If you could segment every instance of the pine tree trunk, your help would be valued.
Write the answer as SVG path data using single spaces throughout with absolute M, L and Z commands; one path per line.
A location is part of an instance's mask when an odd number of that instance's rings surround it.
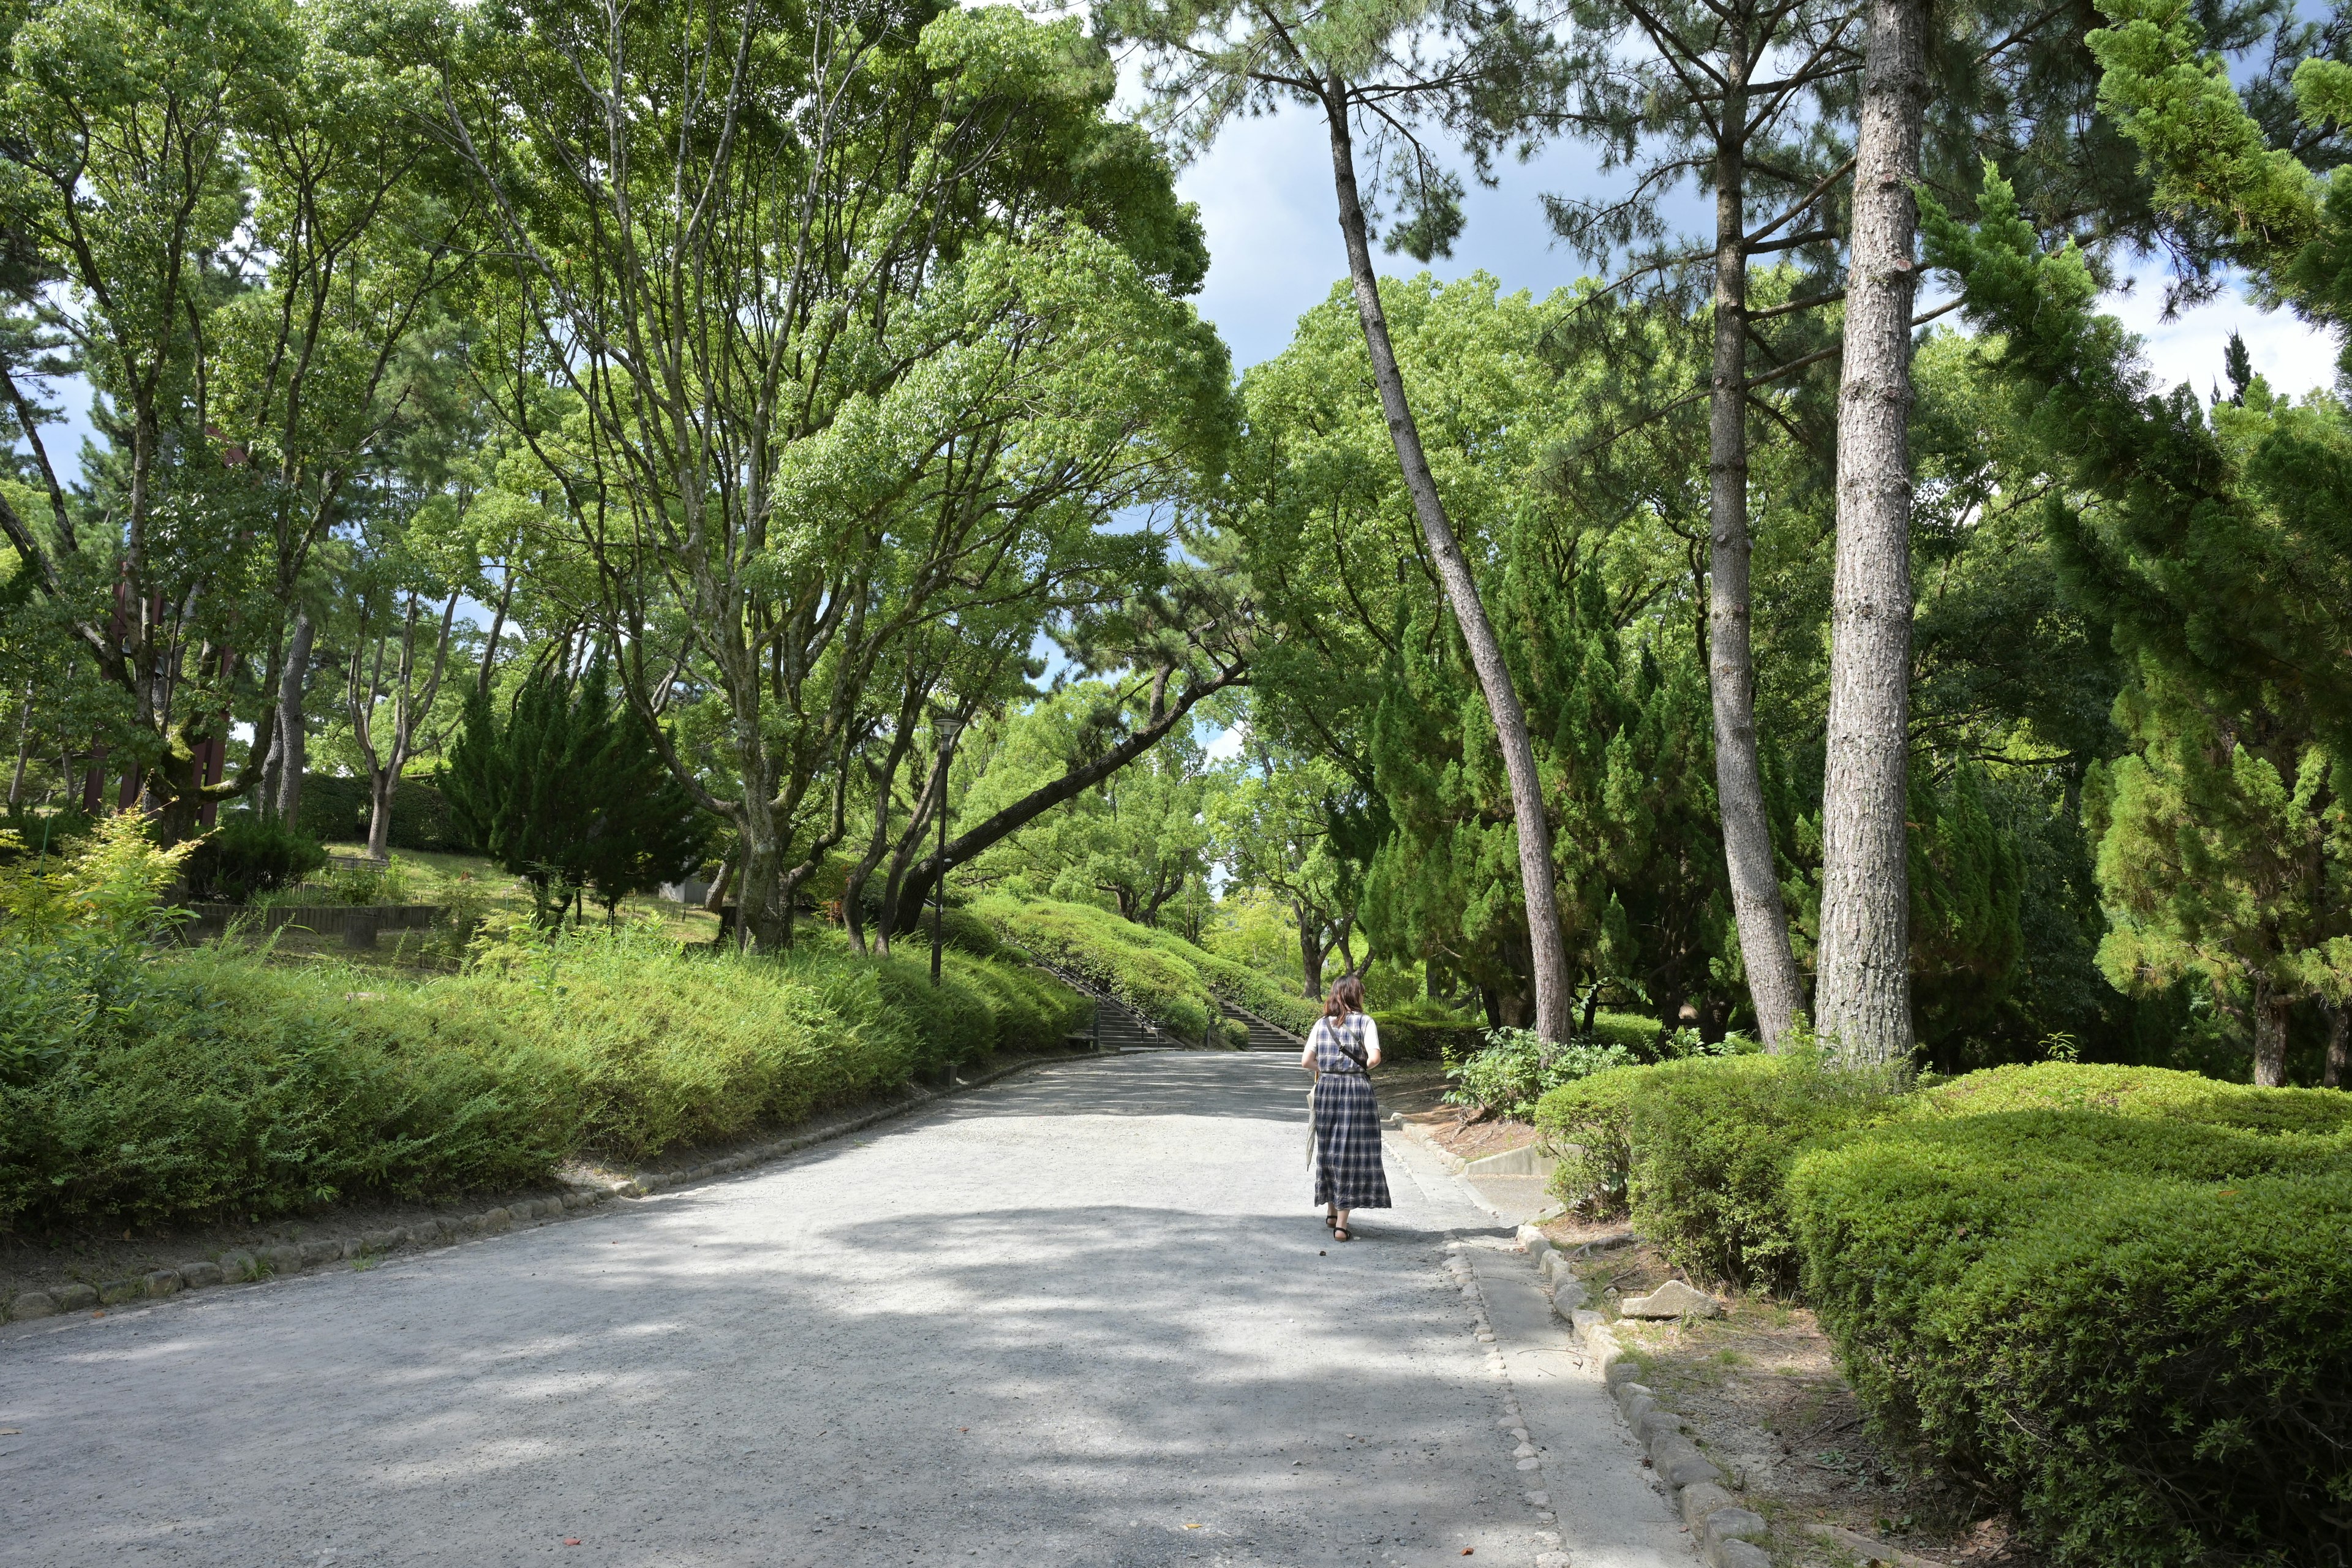
M 1335 71 L 1326 82 L 1324 98 L 1339 216 L 1360 319 L 1389 429 L 1406 486 L 1480 683 L 1504 758 L 1513 800 L 1531 956 L 1538 1036 L 1555 1041 L 1568 1038 L 1570 1003 L 1569 966 L 1557 904 L 1549 825 L 1527 721 L 1497 640 L 1428 466 L 1386 327 L 1355 172 L 1346 83 Z
M 2324 1087 L 2344 1088 L 2348 1068 L 2352 1069 L 2352 1009 L 2342 1004 L 2324 1004 L 2329 1026 L 2323 1079 Z
M 2266 978 L 2256 979 L 2252 1002 L 2253 1049 L 2252 1076 L 2256 1087 L 2279 1088 L 2286 1086 L 2285 1063 L 2288 1022 L 2292 1003 L 2279 998 Z
M 33 710 L 35 690 L 33 682 L 27 679 L 20 707 L 17 746 L 7 799 L 7 809 L 12 816 L 21 808 L 24 792 L 24 784 L 29 758 L 30 723 Z
M 306 613 L 298 612 L 279 684 L 277 721 L 279 770 L 275 807 L 279 819 L 290 826 L 298 816 L 306 760 L 306 734 L 303 717 L 303 694 L 317 628 Z
M 1837 458 L 1838 507 L 1824 796 L 1822 896 L 1816 994 L 1818 1027 L 1843 1060 L 1855 1067 L 1901 1063 L 1914 1046 L 1909 998 L 1906 798 L 1912 596 L 1908 554 L 1911 490 L 1907 445 L 1916 182 L 1926 92 L 1924 0 L 1872 0 L 1857 152 Z
M 1747 50 L 1743 37 L 1731 51 L 1741 72 L 1725 97 L 1717 161 L 1717 238 L 1710 403 L 1710 532 L 1708 655 L 1718 798 L 1727 866 L 1741 954 L 1761 1035 L 1767 1047 L 1777 1047 L 1803 1006 L 1802 982 L 1793 956 L 1764 799 L 1754 712 L 1756 685 L 1752 656 L 1747 400 L 1747 264 L 1744 193 Z

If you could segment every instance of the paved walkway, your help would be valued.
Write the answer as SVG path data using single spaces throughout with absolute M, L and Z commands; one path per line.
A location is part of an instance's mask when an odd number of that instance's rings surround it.
M 1313 1565 L 1534 1561 L 1558 1530 L 1577 1568 L 1682 1568 L 1695 1562 L 1598 1389 L 1540 1312 L 1525 1259 L 1501 1256 L 1499 1226 L 1423 1152 L 1389 1140 L 1395 1210 L 1368 1216 L 1359 1244 L 1330 1246 L 1307 1204 L 1302 1081 L 1293 1067 L 1262 1057 L 1162 1053 L 1051 1065 L 739 1178 L 461 1247 L 1 1333 L 0 1446 L 0 1562 L 66 1568 L 83 1563 L 730 1565 Z M 1503 1415 L 1517 1399 L 1544 1465 L 1522 1471 Z M 1487 1301 L 1508 1384 L 1473 1331 Z

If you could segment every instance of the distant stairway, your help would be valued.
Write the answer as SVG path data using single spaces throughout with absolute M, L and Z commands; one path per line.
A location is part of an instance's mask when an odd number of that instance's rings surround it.
M 1304 1039 L 1250 1010 L 1221 999 L 1226 1017 L 1244 1023 L 1248 1030 L 1247 1049 L 1257 1051 L 1277 1051 L 1295 1056 L 1303 1050 Z
M 1091 1037 L 1099 1051 L 1180 1048 L 1185 1044 L 1124 1003 L 1067 970 L 1032 956 L 1028 961 L 1072 989 L 1087 997 L 1095 1005 L 1095 1018 Z

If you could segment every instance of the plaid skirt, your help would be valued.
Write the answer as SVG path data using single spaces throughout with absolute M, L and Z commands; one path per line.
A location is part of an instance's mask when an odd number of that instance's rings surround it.
M 1312 1097 L 1312 1159 L 1315 1181 L 1315 1204 L 1346 1209 L 1391 1207 L 1384 1173 L 1375 1095 L 1368 1078 L 1359 1073 L 1325 1073 L 1317 1079 Z

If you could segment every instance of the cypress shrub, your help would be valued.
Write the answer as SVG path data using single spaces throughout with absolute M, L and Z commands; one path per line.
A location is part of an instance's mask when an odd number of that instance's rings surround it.
M 2310 1097 L 2120 1069 L 2063 1067 L 1976 1075 L 1927 1094 L 1921 1113 L 1804 1154 L 1792 1170 L 1788 1200 L 1807 1259 L 1804 1280 L 1857 1391 L 1880 1430 L 2017 1510 L 2060 1564 L 2147 1563 L 2163 1568 L 2341 1563 L 2352 1549 L 2352 1143 L 2344 1109 Z

